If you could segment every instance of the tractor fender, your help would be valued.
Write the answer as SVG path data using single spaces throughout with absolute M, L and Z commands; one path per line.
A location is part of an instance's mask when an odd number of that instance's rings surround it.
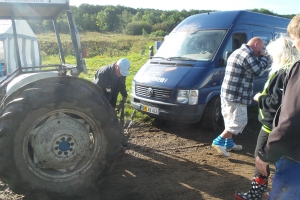
M 22 74 L 16 77 L 7 85 L 6 90 L 6 95 L 8 96 L 23 86 L 34 82 L 38 80 L 45 79 L 45 78 L 58 77 L 60 73 L 56 72 L 39 72 L 37 73 L 30 73 Z

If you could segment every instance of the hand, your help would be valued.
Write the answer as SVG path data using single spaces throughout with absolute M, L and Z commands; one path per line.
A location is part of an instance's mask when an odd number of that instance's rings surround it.
M 258 100 L 261 95 L 260 91 L 259 93 L 256 94 L 253 98 L 254 101 L 258 102 Z
M 268 163 L 265 162 L 260 159 L 258 155 L 255 160 L 256 167 L 260 173 L 264 176 L 268 176 L 267 168 L 268 164 Z
M 259 53 L 260 56 L 268 56 L 268 55 L 267 51 L 263 50 L 262 49 Z

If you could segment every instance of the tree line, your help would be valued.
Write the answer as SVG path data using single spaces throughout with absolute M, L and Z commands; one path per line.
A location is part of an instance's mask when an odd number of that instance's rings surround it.
M 115 33 L 120 33 L 128 35 L 148 35 L 156 37 L 162 37 L 166 35 L 181 22 L 185 18 L 192 15 L 216 11 L 217 10 L 181 10 L 183 11 L 173 10 L 170 11 L 153 9 L 144 9 L 140 8 L 136 9 L 119 5 L 117 6 L 106 6 L 85 4 L 81 4 L 79 7 L 71 6 L 71 10 L 74 16 L 79 31 L 100 32 L 104 33 L 108 32 Z M 44 33 L 53 30 L 51 21 L 29 21 L 29 23 L 35 33 Z M 61 33 L 68 33 L 68 23 L 65 16 L 61 15 L 57 20 L 58 28 Z M 286 15 L 280 15 L 266 9 L 260 8 L 262 9 L 253 9 L 247 11 L 257 12 L 265 14 L 283 17 L 291 19 L 296 14 Z

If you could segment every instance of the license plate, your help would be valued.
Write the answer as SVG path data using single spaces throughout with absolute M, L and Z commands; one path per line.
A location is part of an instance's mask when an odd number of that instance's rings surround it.
M 154 107 L 145 105 L 141 105 L 140 108 L 142 111 L 154 114 L 159 115 L 159 108 Z

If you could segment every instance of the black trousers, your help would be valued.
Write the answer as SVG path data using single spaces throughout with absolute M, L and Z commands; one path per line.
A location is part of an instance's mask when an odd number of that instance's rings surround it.
M 254 154 L 254 160 L 258 155 L 258 150 L 262 148 L 262 147 L 266 145 L 269 135 L 269 133 L 268 133 L 262 129 L 261 129 L 257 139 L 257 142 Z M 257 175 L 263 176 L 259 173 L 259 172 L 255 166 L 254 174 Z M 270 175 L 270 169 L 268 164 L 267 169 L 268 175 Z

